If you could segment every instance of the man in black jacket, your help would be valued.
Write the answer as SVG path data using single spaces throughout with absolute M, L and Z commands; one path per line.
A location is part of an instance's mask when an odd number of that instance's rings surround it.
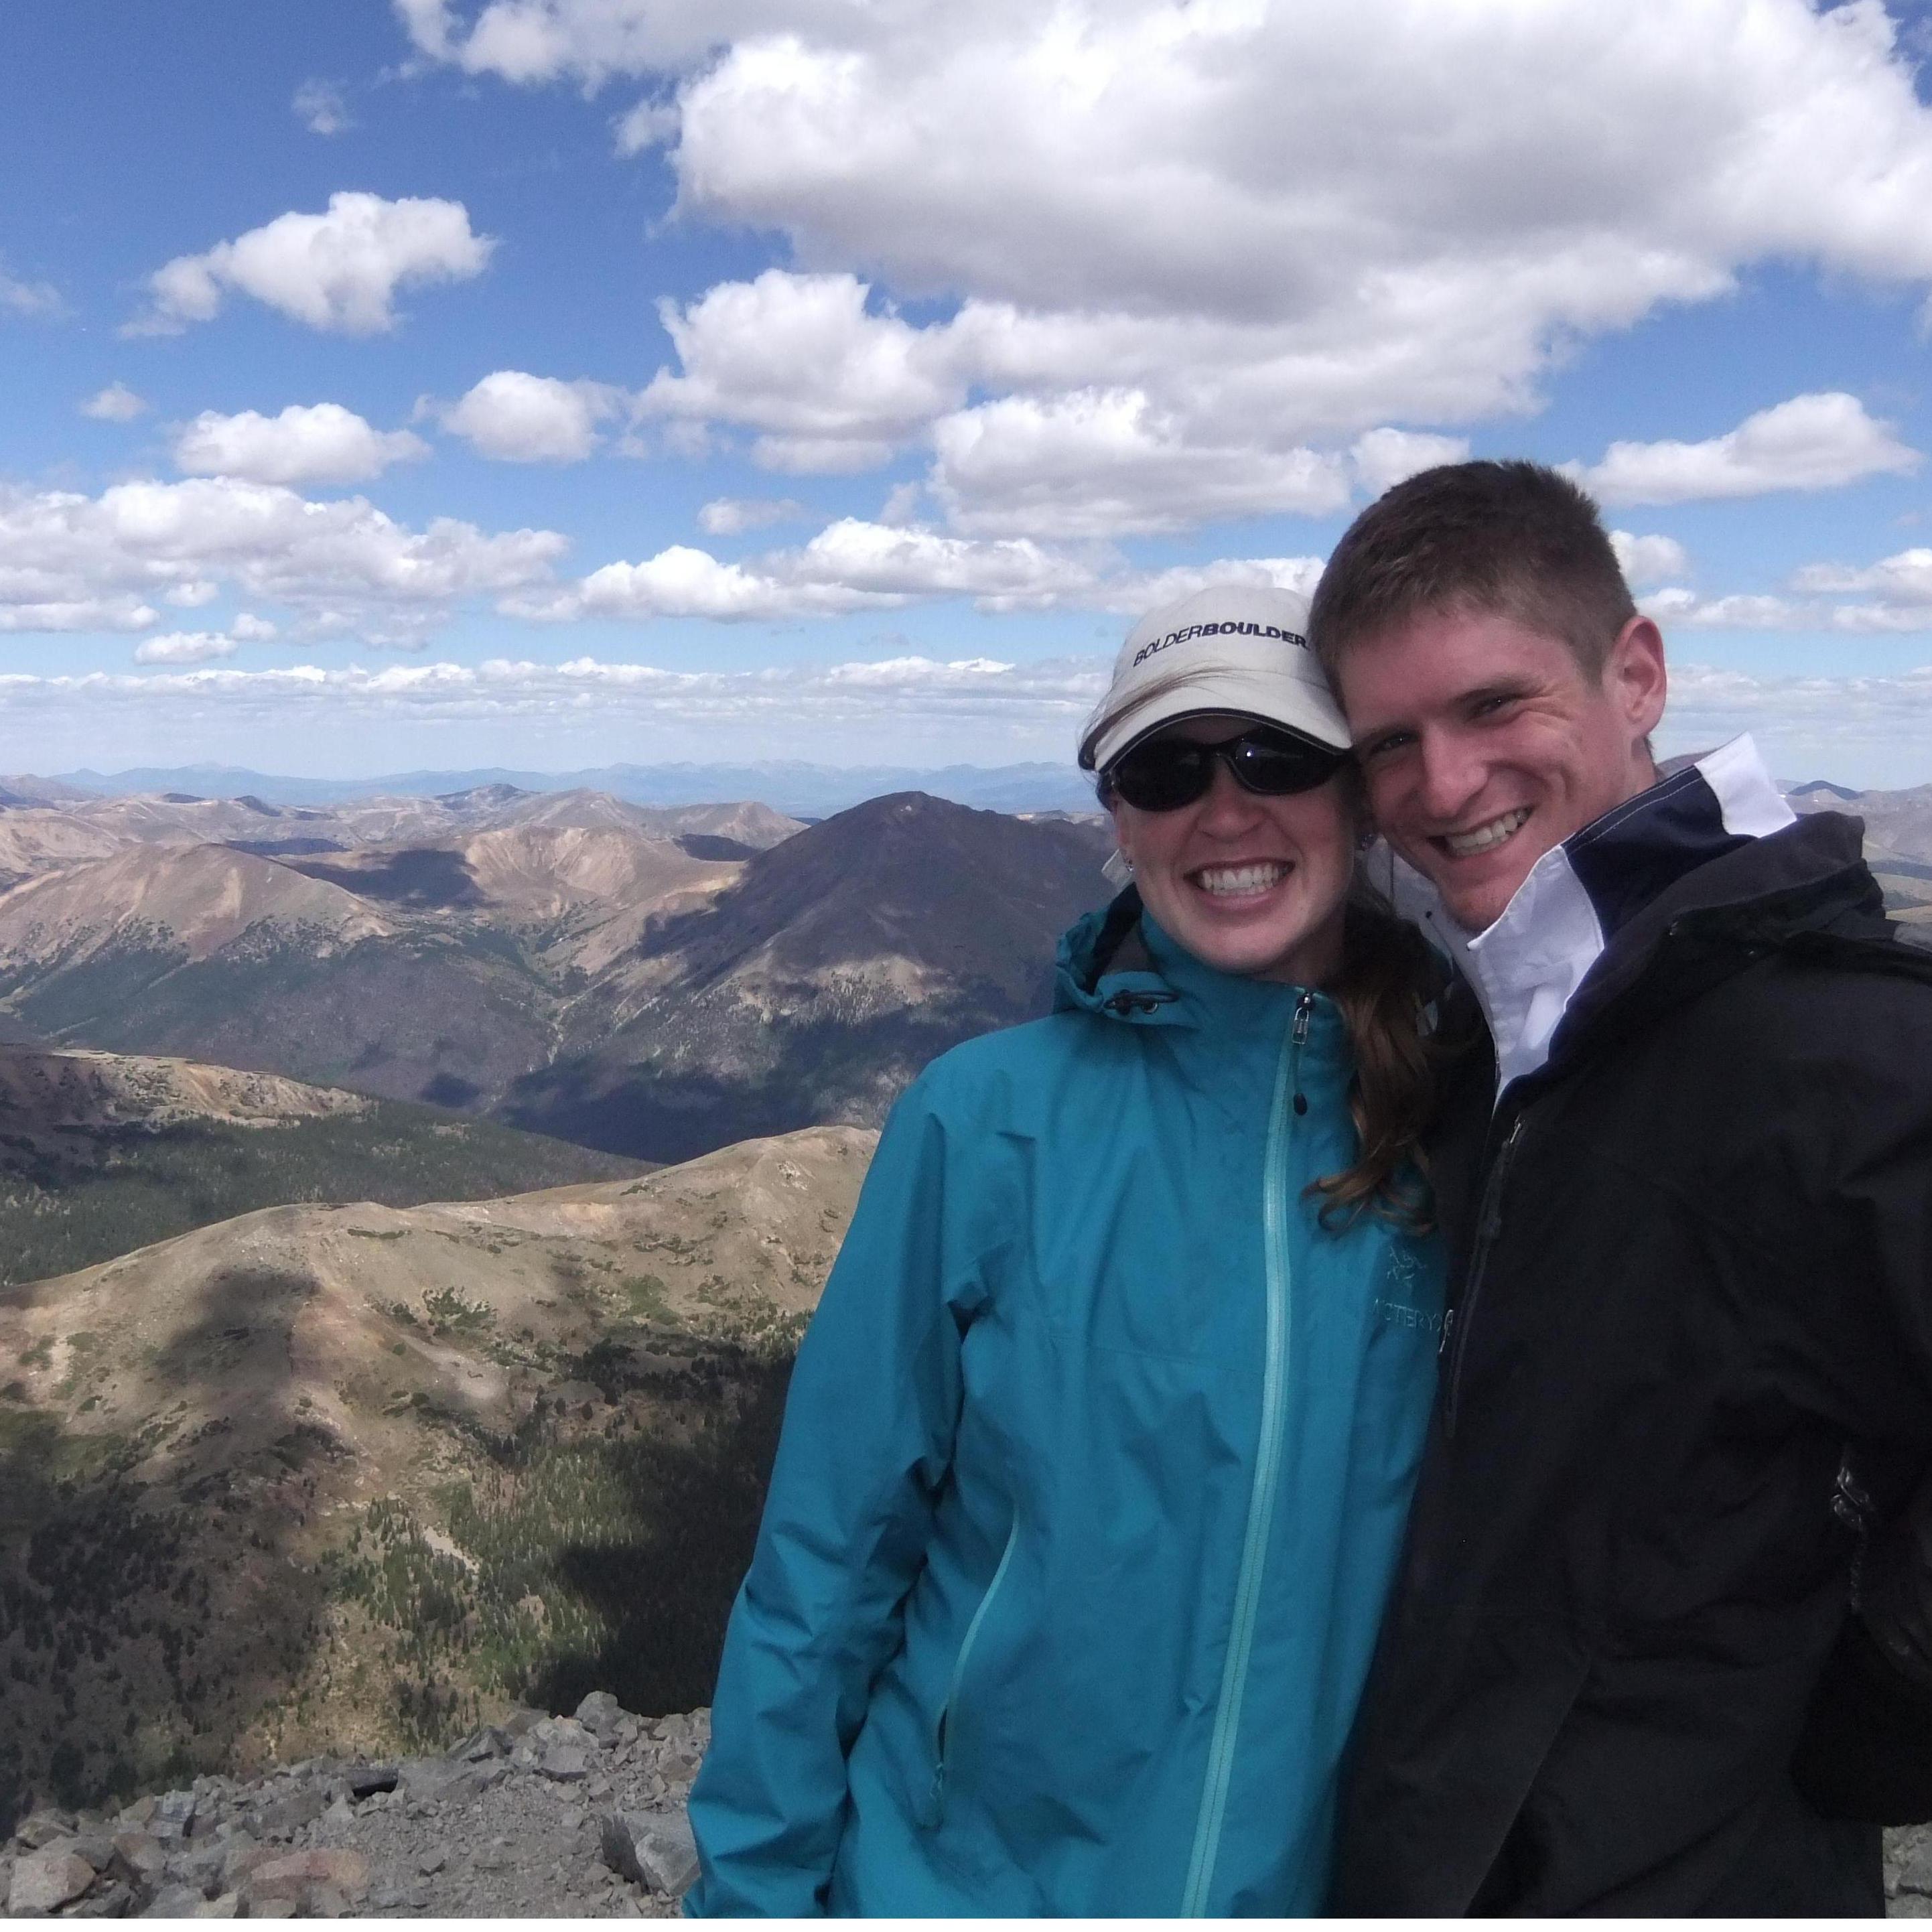
M 1666 695 L 1663 639 L 1636 609 L 1592 503 L 1562 477 L 1529 464 L 1470 463 L 1424 472 L 1370 506 L 1337 547 L 1316 598 L 1310 632 L 1345 703 L 1379 829 L 1436 891 L 1431 920 L 1465 976 L 1444 1006 L 1444 1038 L 1460 1037 L 1433 1175 L 1460 1282 L 1444 1339 L 1442 1384 L 1402 1564 L 1352 1754 L 1334 1904 L 1354 1913 L 1876 1913 L 1882 1910 L 1876 1824 L 1932 1815 L 1932 957 L 1897 943 L 1850 818 L 1793 816 L 1743 739 L 1662 776 L 1648 744 Z

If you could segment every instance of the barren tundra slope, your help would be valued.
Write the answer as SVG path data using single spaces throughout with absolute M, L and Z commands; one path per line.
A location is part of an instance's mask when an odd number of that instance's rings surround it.
M 392 1752 L 436 1745 L 518 1699 L 564 1708 L 599 1685 L 648 1712 L 705 1701 L 726 1609 L 749 1549 L 792 1346 L 843 1234 L 872 1144 L 865 1132 L 830 1127 L 725 1150 L 683 1168 L 498 1199 L 392 1210 L 369 1203 L 274 1208 L 200 1229 L 72 1275 L 0 1290 L 0 1826 L 33 1794 L 72 1805 L 208 1770 L 332 1748 Z

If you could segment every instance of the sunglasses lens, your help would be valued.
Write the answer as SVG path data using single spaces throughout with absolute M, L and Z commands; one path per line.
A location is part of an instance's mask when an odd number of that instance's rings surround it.
M 1225 748 L 1239 782 L 1252 792 L 1267 796 L 1286 796 L 1312 790 L 1327 782 L 1344 763 L 1344 754 L 1283 731 L 1263 728 L 1252 731 Z
M 1112 770 L 1112 790 L 1128 804 L 1142 811 L 1162 812 L 1177 809 L 1198 799 L 1207 791 L 1211 782 L 1214 748 L 1182 739 L 1156 740 L 1137 747 L 1120 758 Z
M 1216 759 L 1224 760 L 1244 788 L 1258 796 L 1288 796 L 1315 789 L 1330 779 L 1346 763 L 1347 754 L 1276 727 L 1258 724 L 1240 736 L 1212 746 L 1182 738 L 1156 739 L 1135 747 L 1117 761 L 1108 775 L 1114 794 L 1136 809 L 1151 812 L 1173 811 L 1199 800 L 1210 788 Z

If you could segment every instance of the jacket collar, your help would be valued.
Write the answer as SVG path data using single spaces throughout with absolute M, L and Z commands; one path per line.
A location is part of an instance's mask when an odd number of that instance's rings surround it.
M 1190 955 L 1144 911 L 1137 889 L 1130 885 L 1108 905 L 1084 916 L 1062 938 L 1057 961 L 1054 1010 L 1083 1010 L 1116 1021 L 1213 1031 L 1232 1028 L 1272 1041 L 1305 989 L 1291 984 L 1226 974 Z M 1316 1059 L 1340 1051 L 1342 1028 L 1339 1010 L 1324 994 L 1315 994 L 1308 1052 Z
M 1680 901 L 1686 882 L 1702 879 L 1714 864 L 1797 824 L 1747 735 L 1674 770 L 1541 856 L 1494 924 L 1472 936 L 1438 920 L 1481 1005 L 1496 1048 L 1498 1092 L 1541 1068 L 1572 1006 L 1609 951 L 1627 952 L 1619 938 L 1648 924 L 1643 916 L 1661 902 Z

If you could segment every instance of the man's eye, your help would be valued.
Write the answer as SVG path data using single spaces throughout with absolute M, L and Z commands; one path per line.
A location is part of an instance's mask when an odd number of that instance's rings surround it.
M 1490 696 L 1482 700 L 1476 706 L 1475 715 L 1479 717 L 1492 716 L 1514 705 L 1517 700 L 1517 694 L 1512 693 L 1505 693 Z
M 1358 748 L 1358 757 L 1364 762 L 1384 758 L 1405 747 L 1413 742 L 1413 734 L 1407 733 L 1393 733 L 1370 741 Z

